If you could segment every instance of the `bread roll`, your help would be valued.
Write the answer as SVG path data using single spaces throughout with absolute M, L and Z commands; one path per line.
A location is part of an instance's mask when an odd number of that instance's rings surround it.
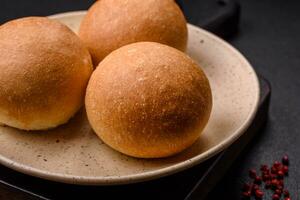
M 120 48 L 109 55 L 101 62 L 92 75 L 88 85 L 85 102 L 88 119 L 94 130 L 103 141 L 116 150 L 131 156 L 143 158 L 156 158 L 169 156 L 180 152 L 188 147 L 196 141 L 208 121 L 212 106 L 212 96 L 209 83 L 204 73 L 194 61 L 182 52 L 168 46 L 162 44 L 150 42 L 142 42 L 128 45 Z
M 169 45 L 183 51 L 186 49 L 187 39 L 187 30 L 186 21 L 180 9 L 177 5 L 174 0 L 101 0 L 96 2 L 89 10 L 82 22 L 80 28 L 79 35 L 83 41 L 88 47 L 93 59 L 95 66 L 106 56 L 111 52 L 125 45 L 136 42 L 147 41 L 157 42 Z
M 53 128 L 68 121 L 82 105 L 84 98 L 86 86 L 92 70 L 92 61 L 89 53 L 87 49 L 80 40 L 70 29 L 56 21 L 41 17 L 29 17 L 11 21 L 0 26 L 0 122 L 13 127 L 26 130 L 37 130 Z

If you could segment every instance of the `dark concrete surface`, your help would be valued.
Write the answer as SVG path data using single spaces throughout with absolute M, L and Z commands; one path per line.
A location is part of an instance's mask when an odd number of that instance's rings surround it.
M 249 180 L 247 176 L 249 167 L 258 169 L 261 163 L 270 164 L 276 160 L 280 160 L 284 154 L 288 154 L 291 161 L 289 177 L 286 179 L 285 183 L 290 192 L 293 199 L 300 199 L 300 100 L 300 1 L 294 0 L 240 0 L 241 10 L 240 32 L 229 41 L 248 58 L 257 72 L 267 78 L 271 83 L 272 89 L 272 93 L 269 122 L 265 130 L 259 134 L 235 163 L 231 170 L 217 186 L 208 199 L 240 199 L 241 189 L 242 182 Z M 268 193 L 265 199 L 272 199 Z

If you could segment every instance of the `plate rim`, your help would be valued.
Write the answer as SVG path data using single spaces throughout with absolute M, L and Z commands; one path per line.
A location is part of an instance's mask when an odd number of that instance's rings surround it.
M 245 56 L 234 47 L 224 40 L 213 34 L 197 26 L 190 24 L 188 24 L 189 29 L 193 29 L 199 31 L 208 36 L 232 51 L 249 70 L 254 78 L 253 87 L 256 87 L 255 101 L 246 119 L 234 133 L 220 143 L 204 152 L 192 158 L 173 165 L 156 170 L 129 175 L 119 176 L 81 176 L 50 172 L 25 165 L 14 161 L 1 155 L 0 156 L 0 163 L 5 166 L 12 169 L 25 174 L 49 180 L 59 182 L 80 185 L 117 185 L 128 184 L 152 180 L 170 175 L 185 170 L 205 161 L 206 160 L 212 157 L 231 145 L 233 143 L 241 136 L 250 125 L 253 120 L 258 108 L 260 94 L 260 90 L 258 77 L 254 69 Z M 86 10 L 66 12 L 46 16 L 53 19 L 70 16 L 80 16 L 86 14 Z

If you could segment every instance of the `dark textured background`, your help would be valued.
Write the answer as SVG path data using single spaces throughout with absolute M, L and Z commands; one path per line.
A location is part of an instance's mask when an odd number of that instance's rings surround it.
M 248 150 L 241 155 L 239 160 L 236 161 L 232 169 L 213 192 L 209 199 L 222 199 L 221 196 L 226 196 L 226 199 L 239 199 L 240 188 L 242 182 L 247 180 L 248 168 L 258 168 L 260 163 L 265 163 L 270 164 L 277 159 L 281 159 L 282 155 L 287 153 L 291 158 L 290 175 L 286 181 L 286 185 L 290 189 L 293 199 L 300 199 L 300 112 L 300 24 L 300 1 L 294 0 L 250 0 L 246 1 L 241 0 L 242 12 L 240 30 L 239 34 L 229 41 L 236 47 L 248 58 L 258 73 L 263 75 L 271 82 L 272 88 L 272 93 L 269 123 L 264 131 L 260 133 L 249 146 Z
M 263 75 L 271 82 L 272 88 L 272 96 L 269 122 L 265 130 L 259 133 L 259 134 L 235 163 L 231 170 L 217 186 L 208 199 L 240 199 L 240 188 L 242 183 L 248 180 L 247 176 L 249 168 L 258 168 L 261 163 L 271 164 L 274 160 L 279 159 L 285 154 L 289 154 L 291 160 L 290 175 L 286 181 L 286 183 L 292 194 L 293 199 L 299 199 L 298 193 L 300 193 L 300 170 L 297 169 L 300 165 L 300 137 L 299 133 L 300 125 L 300 77 L 300 1 L 296 0 L 240 0 L 242 11 L 241 20 L 239 33 L 228 41 L 241 51 L 251 62 L 258 73 Z M 76 10 L 80 10 L 88 8 L 93 2 L 92 0 L 0 0 L 0 23 L 19 17 L 33 15 L 47 15 L 55 13 Z M 189 6 L 188 16 L 191 21 L 202 14 L 197 12 L 197 6 Z M 186 1 L 188 4 L 194 1 Z

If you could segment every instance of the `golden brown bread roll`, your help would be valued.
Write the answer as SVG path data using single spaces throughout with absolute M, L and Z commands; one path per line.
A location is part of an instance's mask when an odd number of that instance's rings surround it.
M 82 105 L 84 98 L 86 86 L 92 70 L 92 62 L 91 57 L 87 49 L 80 40 L 70 29 L 56 21 L 41 17 L 29 17 L 11 21 L 0 26 L 0 123 L 21 129 L 30 130 L 37 130 L 53 128 L 68 121 Z
M 149 42 L 141 42 L 128 45 L 120 48 L 109 55 L 101 62 L 92 75 L 88 85 L 85 101 L 89 121 L 97 135 L 107 144 L 113 148 L 125 154 L 136 157 L 147 158 L 154 158 L 170 156 L 179 152 L 185 149 L 195 142 L 208 121 L 212 106 L 212 96 L 209 83 L 204 73 L 192 59 L 180 51 L 168 46 L 157 43 Z
M 106 56 L 111 52 L 125 45 L 136 42 L 147 41 L 157 42 L 169 45 L 183 51 L 186 49 L 187 39 L 187 30 L 186 21 L 180 9 L 174 1 L 175 0 L 102 0 L 96 2 L 89 10 L 82 22 L 80 27 L 79 36 L 88 47 L 93 59 L 95 66 Z

